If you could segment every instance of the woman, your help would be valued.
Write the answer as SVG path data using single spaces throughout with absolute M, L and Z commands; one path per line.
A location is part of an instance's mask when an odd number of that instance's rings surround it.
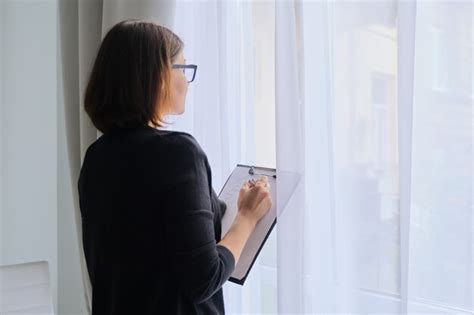
M 211 171 L 206 155 L 193 136 L 187 133 L 161 129 L 164 115 L 183 113 L 188 83 L 185 72 L 197 67 L 185 64 L 182 41 L 167 28 L 143 21 L 129 20 L 115 25 L 104 38 L 93 67 L 85 94 L 85 109 L 94 124 L 104 134 L 87 148 L 78 183 L 82 219 L 84 252 L 92 285 L 92 314 L 225 314 L 222 287 L 232 273 L 244 246 L 256 224 L 270 209 L 269 185 L 264 176 L 255 183 L 244 183 L 239 194 L 237 215 L 229 232 L 221 239 L 221 220 L 226 204 L 218 199 L 212 187 Z

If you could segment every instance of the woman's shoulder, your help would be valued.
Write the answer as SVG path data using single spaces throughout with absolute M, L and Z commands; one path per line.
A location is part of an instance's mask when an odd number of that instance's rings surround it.
M 160 144 L 156 147 L 158 151 L 154 151 L 157 153 L 165 168 L 165 172 L 169 172 L 183 174 L 189 174 L 189 172 L 200 172 L 202 175 L 210 173 L 210 167 L 206 154 L 194 136 L 186 132 L 174 131 L 173 132 L 157 138 Z
M 190 155 L 195 156 L 205 157 L 206 155 L 199 143 L 194 136 L 189 133 L 181 131 L 166 131 L 166 133 L 161 135 L 164 137 L 160 137 L 160 141 L 167 147 L 166 149 L 170 152 L 186 156 Z
M 188 144 L 198 145 L 197 141 L 194 136 L 189 133 L 182 131 L 177 131 L 165 130 L 157 129 L 158 132 L 173 141 L 177 143 L 184 143 L 188 142 Z
M 94 151 L 112 150 L 113 151 L 118 150 L 121 152 L 130 151 L 132 155 L 136 155 L 142 153 L 147 156 L 153 155 L 159 157 L 165 157 L 169 160 L 171 159 L 182 160 L 182 158 L 202 158 L 207 161 L 207 157 L 204 151 L 194 136 L 187 132 L 152 128 L 153 127 L 142 127 L 133 129 L 120 131 L 101 136 L 87 148 L 85 159 Z M 123 148 L 123 144 L 127 144 L 128 149 Z

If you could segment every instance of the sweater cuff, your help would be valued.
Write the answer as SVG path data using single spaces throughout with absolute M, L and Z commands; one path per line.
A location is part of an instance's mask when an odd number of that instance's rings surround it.
M 227 208 L 227 204 L 222 200 L 218 199 L 219 201 L 221 214 L 221 218 L 225 215 Z
M 230 250 L 226 247 L 221 245 L 217 245 L 217 250 L 220 256 L 226 267 L 225 270 L 229 272 L 227 278 L 229 278 L 233 272 L 235 268 L 236 264 L 234 256 Z

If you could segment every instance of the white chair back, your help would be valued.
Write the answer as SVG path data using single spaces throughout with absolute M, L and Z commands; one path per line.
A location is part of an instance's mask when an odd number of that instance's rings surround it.
M 54 314 L 50 284 L 48 263 L 44 261 L 20 264 L 0 266 L 0 314 L 4 315 L 17 314 L 46 314 L 50 315 Z

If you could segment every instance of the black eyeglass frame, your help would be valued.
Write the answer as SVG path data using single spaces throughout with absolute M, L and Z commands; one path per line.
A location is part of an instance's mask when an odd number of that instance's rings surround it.
M 186 82 L 190 83 L 193 82 L 195 78 L 197 70 L 197 65 L 193 64 L 173 64 L 172 67 L 174 69 L 193 69 L 193 76 L 191 80 Z

